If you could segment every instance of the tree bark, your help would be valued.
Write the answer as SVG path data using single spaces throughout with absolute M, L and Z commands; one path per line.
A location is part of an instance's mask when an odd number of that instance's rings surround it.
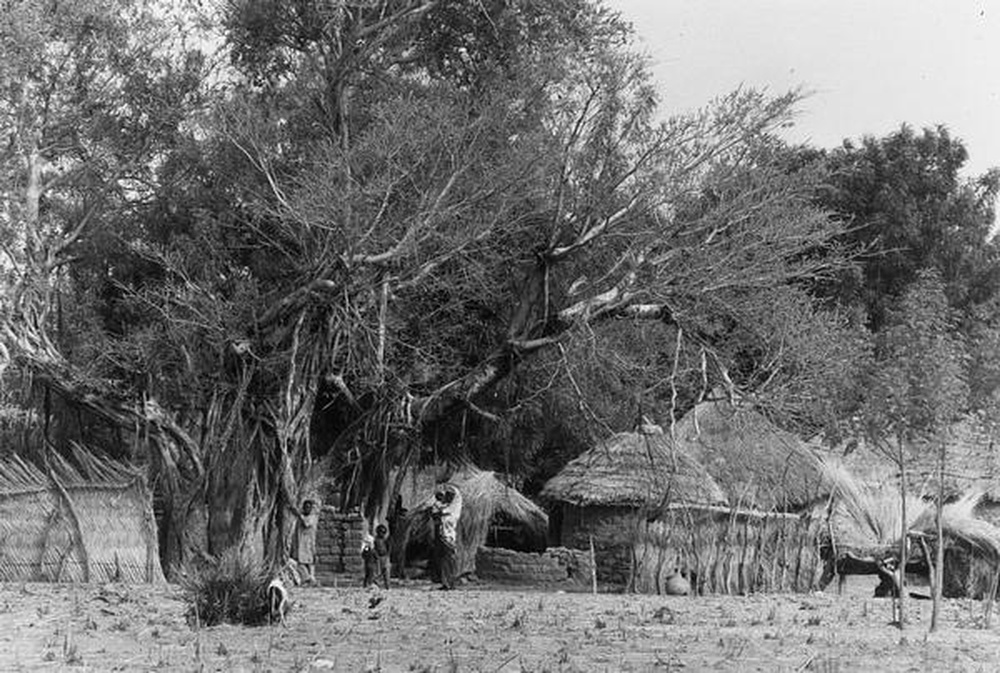
M 936 506 L 936 540 L 935 561 L 933 569 L 934 576 L 933 597 L 930 631 L 934 633 L 937 629 L 943 592 L 943 572 L 944 550 L 943 525 L 942 517 L 944 502 L 944 471 L 946 460 L 947 443 L 942 439 L 939 447 L 938 494 Z
M 906 499 L 906 467 L 903 437 L 901 433 L 897 433 L 897 456 L 900 473 L 899 490 L 901 501 L 901 534 L 899 550 L 900 558 L 898 604 L 898 628 L 902 633 L 905 628 L 905 608 L 907 549 L 908 545 L 907 532 L 908 534 Z

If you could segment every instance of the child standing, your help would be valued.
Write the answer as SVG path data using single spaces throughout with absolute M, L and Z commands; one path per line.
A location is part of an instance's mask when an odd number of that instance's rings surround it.
M 364 572 L 363 587 L 367 588 L 373 583 L 377 568 L 377 558 L 375 550 L 375 539 L 371 534 L 366 532 L 362 541 L 361 552 L 364 568 Z
M 441 589 L 450 590 L 454 588 L 456 578 L 457 534 L 457 528 L 462 509 L 462 497 L 458 488 L 451 484 L 445 484 L 437 489 L 435 496 L 435 501 L 431 509 L 431 513 L 434 520 L 435 542 L 435 554 L 441 582 Z
M 304 570 L 303 583 L 316 584 L 314 565 L 315 547 L 318 518 L 318 511 L 314 506 L 314 500 L 305 500 L 302 504 L 301 512 L 296 530 L 292 556 Z
M 373 547 L 375 558 L 376 584 L 380 576 L 387 591 L 390 587 L 390 548 L 387 527 L 381 524 L 377 526 Z

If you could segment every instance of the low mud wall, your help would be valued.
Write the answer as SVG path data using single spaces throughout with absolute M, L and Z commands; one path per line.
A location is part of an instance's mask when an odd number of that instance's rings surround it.
M 528 553 L 498 548 L 480 547 L 476 555 L 476 574 L 481 579 L 499 582 L 523 584 L 552 584 L 556 583 L 585 584 L 591 583 L 592 565 L 588 553 L 564 548 L 551 548 L 541 553 Z

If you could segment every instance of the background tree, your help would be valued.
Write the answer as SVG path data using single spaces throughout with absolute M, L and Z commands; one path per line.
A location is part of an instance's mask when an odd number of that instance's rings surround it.
M 889 314 L 888 323 L 877 339 L 876 359 L 864 415 L 870 437 L 899 468 L 899 489 L 902 512 L 900 536 L 900 629 L 904 627 L 905 571 L 908 551 L 907 488 L 907 465 L 916 446 L 936 447 L 939 467 L 939 489 L 937 507 L 937 558 L 934 567 L 935 610 L 932 619 L 932 630 L 936 624 L 942 581 L 944 543 L 941 534 L 941 509 L 943 505 L 943 473 L 946 463 L 947 431 L 968 407 L 968 388 L 965 378 L 965 345 L 954 333 L 954 312 L 949 307 L 944 283 L 932 270 L 920 274 L 904 294 L 898 307 Z
M 878 332 L 886 320 L 888 310 L 924 270 L 935 270 L 942 280 L 950 306 L 962 312 L 963 317 L 994 296 L 1000 271 L 997 248 L 991 235 L 994 218 L 994 204 L 1000 184 L 1000 171 L 994 170 L 974 179 L 964 179 L 960 173 L 968 158 L 967 149 L 942 126 L 917 132 L 907 125 L 883 138 L 866 136 L 857 143 L 847 140 L 841 147 L 829 152 L 825 159 L 830 173 L 828 188 L 819 193 L 819 203 L 845 217 L 848 227 L 843 241 L 864 251 L 859 261 L 860 274 L 842 277 L 831 290 L 843 303 L 863 306 L 871 328 Z
M 6 347 L 0 353 L 29 384 L 17 402 L 40 412 L 26 416 L 33 425 L 33 450 L 82 438 L 94 429 L 94 419 L 117 428 L 143 426 L 152 438 L 153 452 L 130 455 L 135 443 L 101 442 L 140 462 L 169 462 L 194 475 L 201 469 L 193 440 L 152 402 L 146 405 L 116 380 L 115 348 L 108 347 L 116 327 L 102 322 L 92 280 L 112 276 L 119 268 L 121 235 L 142 225 L 135 213 L 150 201 L 155 190 L 155 168 L 175 144 L 188 111 L 198 104 L 203 62 L 199 51 L 186 49 L 182 39 L 145 4 L 98 0 L 78 3 L 10 2 L 0 18 L 0 134 L 6 141 L 0 156 L 0 223 L 5 289 L 0 305 L 0 330 Z

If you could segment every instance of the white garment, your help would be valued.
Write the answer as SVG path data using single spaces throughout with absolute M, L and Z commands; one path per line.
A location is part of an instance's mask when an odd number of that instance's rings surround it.
M 457 527 L 462 508 L 462 497 L 458 488 L 452 485 L 445 486 L 447 491 L 451 492 L 453 497 L 450 503 L 443 503 L 439 501 L 435 501 L 434 506 L 434 510 L 440 514 L 441 524 L 441 535 L 444 540 L 450 544 L 455 545 L 457 540 Z

